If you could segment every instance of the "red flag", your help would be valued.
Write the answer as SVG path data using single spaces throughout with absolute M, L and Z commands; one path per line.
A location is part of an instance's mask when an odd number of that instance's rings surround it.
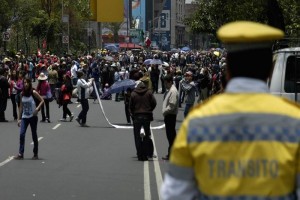
M 145 43 L 147 47 L 150 47 L 151 43 L 152 43 L 150 39 L 148 38 L 150 37 L 146 37 Z

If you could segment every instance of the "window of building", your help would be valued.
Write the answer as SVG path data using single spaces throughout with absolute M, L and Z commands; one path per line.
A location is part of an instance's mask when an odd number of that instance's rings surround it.
M 293 56 L 289 56 L 287 60 L 286 71 L 285 77 L 285 81 L 284 88 L 285 92 L 290 93 L 295 93 L 295 88 L 297 88 L 297 93 L 300 93 L 300 57 Z

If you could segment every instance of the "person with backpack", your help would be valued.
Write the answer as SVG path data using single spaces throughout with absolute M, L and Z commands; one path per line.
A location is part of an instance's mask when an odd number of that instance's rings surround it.
M 33 150 L 33 155 L 32 159 L 37 161 L 38 157 L 38 140 L 37 131 L 38 117 L 38 113 L 41 107 L 44 103 L 44 99 L 41 97 L 37 91 L 33 90 L 32 85 L 31 78 L 26 78 L 24 81 L 24 87 L 20 97 L 21 101 L 19 111 L 18 119 L 17 123 L 20 128 L 20 138 L 19 153 L 13 158 L 17 160 L 21 160 L 24 158 L 25 138 L 26 132 L 28 125 L 30 125 L 32 133 L 33 145 L 34 145 Z M 39 101 L 38 105 L 37 106 L 36 101 Z
M 64 84 L 62 85 L 60 91 L 61 89 L 60 101 L 59 99 L 61 106 L 62 104 L 63 110 L 63 118 L 59 121 L 65 122 L 67 121 L 66 117 L 69 116 L 69 120 L 70 122 L 73 120 L 74 116 L 70 111 L 68 107 L 69 102 L 70 103 L 72 95 L 73 87 L 70 75 L 69 74 L 65 74 L 63 78 L 64 78 Z

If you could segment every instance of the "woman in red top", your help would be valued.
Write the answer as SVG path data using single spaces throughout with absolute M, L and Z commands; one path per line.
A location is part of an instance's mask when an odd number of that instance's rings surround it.
M 9 80 L 10 86 L 10 91 L 9 89 L 11 101 L 13 109 L 13 114 L 14 120 L 17 120 L 17 104 L 16 99 L 17 91 L 15 87 L 16 86 L 17 78 L 16 70 L 12 70 L 10 76 Z
M 67 121 L 66 118 L 68 114 L 70 116 L 69 120 L 72 121 L 74 117 L 72 113 L 70 111 L 68 107 L 67 107 L 71 100 L 73 87 L 71 80 L 71 78 L 68 74 L 63 76 L 64 82 L 64 83 L 61 87 L 62 99 L 60 100 L 63 108 L 63 118 L 59 121 Z
M 44 103 L 41 108 L 42 119 L 41 122 L 43 122 L 48 121 L 46 122 L 50 123 L 50 118 L 49 105 L 49 101 L 47 97 L 47 92 L 50 91 L 51 91 L 50 86 L 47 80 L 48 77 L 42 72 L 38 77 L 39 82 L 38 83 L 36 91 L 37 89 L 37 91 L 44 100 Z M 45 111 L 44 104 L 46 107 L 46 117 L 45 115 Z

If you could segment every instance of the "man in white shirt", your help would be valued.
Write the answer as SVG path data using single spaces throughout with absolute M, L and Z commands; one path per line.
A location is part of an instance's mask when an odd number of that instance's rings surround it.
M 75 61 L 72 61 L 71 72 L 71 77 L 73 86 L 74 85 L 78 84 L 77 83 L 78 78 L 77 77 L 77 73 L 78 69 L 76 64 Z
M 170 151 L 172 147 L 174 141 L 176 137 L 176 121 L 178 110 L 178 99 L 179 101 L 178 93 L 177 89 L 173 83 L 173 76 L 169 74 L 164 77 L 164 83 L 167 90 L 164 95 L 163 103 L 162 108 L 162 113 L 164 117 L 165 128 L 166 130 L 166 134 L 168 141 L 169 145 L 168 150 L 168 154 L 164 157 L 161 158 L 164 160 L 169 160 L 170 155 Z
M 88 127 L 88 125 L 86 125 L 87 111 L 88 113 L 89 107 L 88 98 L 90 93 L 89 90 L 92 85 L 94 78 L 91 78 L 87 83 L 83 78 L 84 73 L 81 71 L 77 71 L 77 75 L 78 79 L 77 83 L 78 97 L 79 100 L 81 104 L 82 109 L 77 118 L 76 119 L 77 122 L 83 127 Z

